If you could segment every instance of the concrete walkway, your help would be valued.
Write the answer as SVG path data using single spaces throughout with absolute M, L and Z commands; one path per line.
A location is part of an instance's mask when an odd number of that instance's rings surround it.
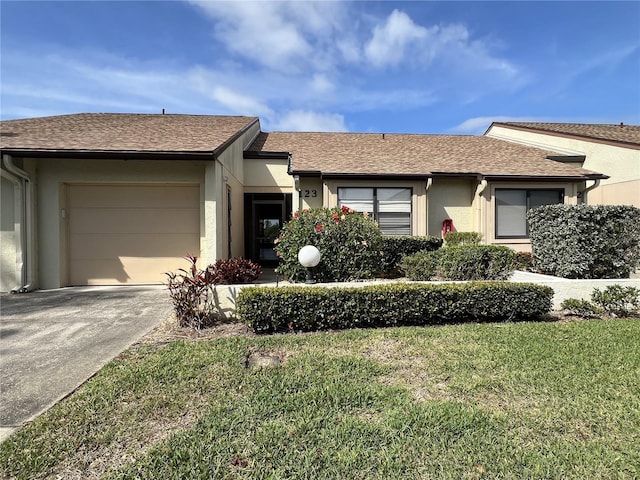
M 170 315 L 172 306 L 165 286 L 128 286 L 124 287 L 75 287 L 13 295 L 0 294 L 0 442 L 7 438 L 11 433 L 49 408 L 70 393 L 95 373 L 105 364 Z

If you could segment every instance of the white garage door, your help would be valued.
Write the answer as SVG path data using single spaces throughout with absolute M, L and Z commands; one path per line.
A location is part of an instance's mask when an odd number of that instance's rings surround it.
M 185 268 L 188 263 L 182 258 L 187 254 L 199 255 L 200 234 L 199 185 L 70 185 L 68 190 L 69 240 L 69 284 L 76 285 L 146 284 L 166 282 L 165 272 Z

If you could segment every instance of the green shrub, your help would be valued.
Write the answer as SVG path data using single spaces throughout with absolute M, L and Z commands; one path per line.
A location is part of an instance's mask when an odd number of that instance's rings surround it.
M 478 232 L 465 232 L 453 231 L 445 234 L 444 241 L 447 246 L 470 245 L 480 245 L 482 238 L 482 234 Z
M 417 284 L 395 283 L 362 287 L 332 288 L 296 286 L 290 287 L 250 287 L 242 289 L 237 300 L 237 314 L 255 333 L 265 333 L 289 331 L 309 331 L 363 327 L 382 327 L 406 325 L 429 325 L 447 323 L 525 320 L 539 317 L 551 311 L 552 288 L 533 284 L 498 282 L 471 282 L 455 284 Z
M 447 246 L 434 252 L 421 252 L 405 257 L 401 263 L 401 268 L 410 280 L 507 280 L 513 271 L 515 252 L 508 247 L 492 245 L 462 245 L 460 246 Z
M 380 264 L 380 271 L 384 276 L 391 277 L 401 276 L 400 265 L 401 260 L 406 256 L 422 251 L 434 251 L 438 249 L 442 246 L 442 240 L 436 237 L 428 236 L 383 236 L 382 241 L 382 256 Z
M 640 289 L 630 286 L 626 287 L 619 285 L 610 285 L 602 290 L 595 288 L 592 293 L 591 298 L 592 302 L 598 307 L 602 309 L 606 314 L 619 317 L 626 317 L 638 314 L 640 311 Z
M 583 318 L 592 318 L 597 317 L 603 312 L 590 302 L 591 301 L 580 299 L 570 298 L 565 300 L 561 304 L 561 309 L 565 311 L 566 314 Z
M 530 229 L 530 238 L 537 269 L 544 273 L 569 278 L 628 278 L 630 273 L 640 264 L 640 209 L 632 206 L 589 205 L 547 205 L 530 210 L 527 215 Z
M 430 252 L 422 251 L 403 257 L 399 265 L 400 268 L 408 279 L 416 281 L 428 281 L 432 279 L 437 275 L 440 255 L 438 251 Z
M 278 272 L 283 274 L 292 282 L 303 281 L 306 277 L 306 269 L 299 264 L 297 255 L 300 249 L 306 245 L 315 245 L 323 256 L 320 263 L 314 270 L 314 275 L 317 281 L 326 282 L 371 278 L 379 270 L 381 258 L 382 235 L 376 223 L 366 214 L 361 214 L 345 207 L 339 208 L 321 209 L 304 210 L 300 213 L 296 212 L 292 220 L 285 225 L 280 235 L 276 240 L 276 251 L 281 260 Z

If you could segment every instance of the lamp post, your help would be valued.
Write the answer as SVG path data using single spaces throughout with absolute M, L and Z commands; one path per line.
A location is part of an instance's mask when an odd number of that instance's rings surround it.
M 312 269 L 313 267 L 317 266 L 321 259 L 321 253 L 315 246 L 311 245 L 306 245 L 300 249 L 298 255 L 298 259 L 301 265 L 307 269 L 307 273 L 306 284 L 315 284 L 316 282 L 313 276 Z

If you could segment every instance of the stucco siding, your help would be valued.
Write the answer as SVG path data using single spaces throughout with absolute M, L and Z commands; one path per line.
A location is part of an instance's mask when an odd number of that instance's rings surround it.
M 587 193 L 587 204 L 618 205 L 630 205 L 640 207 L 640 179 L 616 183 L 609 183 L 602 185 Z
M 18 238 L 16 230 L 16 193 L 17 187 L 8 179 L 2 177 L 0 185 L 1 214 L 0 221 L 0 291 L 5 292 L 17 287 L 20 280 L 19 261 L 18 255 L 19 249 L 17 244 Z
M 260 127 L 259 122 L 256 122 L 237 139 L 222 152 L 219 155 L 218 160 L 222 163 L 229 174 L 238 179 L 239 183 L 244 183 L 244 169 L 243 152 L 253 141 L 260 131 Z
M 441 236 L 442 226 L 443 219 L 453 219 L 455 231 L 474 231 L 474 225 L 472 204 L 475 188 L 475 182 L 464 179 L 445 179 L 435 178 L 428 192 L 428 235 Z
M 244 189 L 245 193 L 291 193 L 293 189 L 293 177 L 287 173 L 288 161 L 285 159 L 269 159 L 265 160 L 259 159 L 244 159 Z

